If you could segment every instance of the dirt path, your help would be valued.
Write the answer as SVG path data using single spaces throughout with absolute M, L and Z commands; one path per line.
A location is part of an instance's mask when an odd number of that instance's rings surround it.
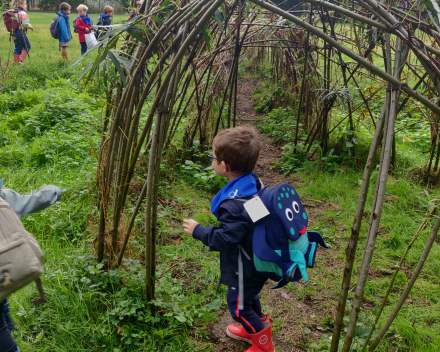
M 268 282 L 261 293 L 263 311 L 268 311 L 274 319 L 273 332 L 273 341 L 277 352 L 287 352 L 306 351 L 310 342 L 319 340 L 323 332 L 330 333 L 329 329 L 322 323 L 327 317 L 334 316 L 334 308 L 337 302 L 337 294 L 340 283 L 340 277 L 342 262 L 338 257 L 338 246 L 326 251 L 318 249 L 317 259 L 321 262 L 317 265 L 321 269 L 313 269 L 310 283 L 298 282 L 277 290 L 270 289 L 272 283 Z M 276 146 L 268 135 L 261 134 L 262 148 L 256 170 L 264 184 L 277 185 L 285 181 L 295 186 L 300 181 L 293 177 L 286 177 L 271 169 L 282 151 Z M 251 81 L 241 81 L 238 87 L 237 124 L 257 126 L 263 117 L 255 113 L 255 104 L 252 93 L 259 83 Z M 243 352 L 250 345 L 243 342 L 236 341 L 226 336 L 225 330 L 229 324 L 235 323 L 226 309 L 221 312 L 221 318 L 210 330 L 215 347 L 215 351 Z M 310 221 L 309 225 L 322 216 L 326 207 L 337 207 L 337 205 L 323 202 L 311 204 L 307 211 Z M 306 207 L 307 199 L 302 199 Z M 319 281 L 319 288 L 316 288 Z
M 274 145 L 270 137 L 265 134 L 261 134 L 261 145 L 262 147 L 260 155 L 256 168 L 256 172 L 265 184 L 275 185 L 283 182 L 283 177 L 277 172 L 272 169 L 272 167 L 276 161 L 281 151 L 279 148 Z M 249 81 L 245 81 L 238 84 L 237 105 L 237 110 L 238 114 L 237 119 L 237 124 L 243 126 L 256 126 L 262 120 L 262 115 L 257 115 L 254 108 L 256 105 L 252 94 L 257 85 L 257 82 Z

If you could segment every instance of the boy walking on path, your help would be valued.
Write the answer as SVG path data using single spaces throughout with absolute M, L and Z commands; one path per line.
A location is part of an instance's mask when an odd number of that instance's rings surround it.
M 61 51 L 61 55 L 66 61 L 70 60 L 66 50 L 69 46 L 69 42 L 72 38 L 69 21 L 69 16 L 71 12 L 71 7 L 67 2 L 62 2 L 59 7 L 58 16 L 59 14 L 58 29 L 60 30 L 59 45 Z
M 82 56 L 87 50 L 87 47 L 85 38 L 85 34 L 91 33 L 90 32 L 92 28 L 93 30 L 93 22 L 89 15 L 87 14 L 88 8 L 88 7 L 82 4 L 80 4 L 77 8 L 78 13 L 79 15 L 75 21 L 75 26 L 76 26 L 79 37 L 79 41 L 81 46 L 81 52 Z
M 23 62 L 31 49 L 31 45 L 27 36 L 26 33 L 28 29 L 34 30 L 30 23 L 29 18 L 26 12 L 27 7 L 26 0 L 16 0 L 11 3 L 11 8 L 13 9 L 15 18 L 20 26 L 15 30 L 14 35 L 14 42 L 15 46 L 14 55 L 14 62 L 16 63 Z
M 113 11 L 114 11 L 113 7 L 106 5 L 103 9 L 103 13 L 98 17 L 97 26 L 110 26 L 112 22 Z M 109 29 L 109 27 L 99 28 L 99 27 L 95 29 L 95 35 L 97 39 L 101 35 L 105 35 Z
M 253 261 L 252 240 L 254 228 L 254 224 L 244 208 L 244 202 L 234 199 L 254 196 L 262 187 L 262 183 L 253 172 L 260 152 L 260 144 L 258 134 L 253 128 L 239 127 L 222 130 L 213 140 L 212 166 L 217 175 L 229 178 L 229 183 L 211 200 L 211 211 L 216 217 L 220 223 L 220 227 L 212 226 L 205 227 L 193 220 L 184 220 L 184 231 L 205 244 L 212 250 L 220 252 L 220 266 L 221 274 L 220 283 L 228 285 L 227 296 L 227 302 L 232 318 L 242 325 L 229 325 L 226 332 L 232 338 L 252 343 L 251 347 L 244 352 L 274 352 L 271 335 L 271 321 L 266 314 L 262 313 L 261 306 L 258 294 L 263 288 L 266 278 L 256 270 Z M 243 297 L 239 298 L 239 271 L 243 273 Z M 246 254 L 251 260 L 240 260 Z M 244 305 L 240 307 L 240 300 Z

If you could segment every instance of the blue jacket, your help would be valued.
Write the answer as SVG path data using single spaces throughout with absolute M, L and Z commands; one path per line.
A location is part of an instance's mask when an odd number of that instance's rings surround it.
M 107 26 L 111 25 L 112 21 L 112 17 L 109 16 L 105 14 L 101 14 L 98 18 L 97 25 L 106 26 Z M 103 29 L 108 31 L 108 28 L 105 28 Z
M 58 15 L 59 15 L 58 28 L 61 32 L 61 34 L 59 40 L 60 42 L 64 42 L 69 41 L 72 39 L 71 31 L 70 30 L 69 17 L 60 11 L 59 10 Z
M 105 14 L 102 14 L 98 17 L 97 26 L 107 26 L 111 25 L 112 21 L 112 17 L 109 16 Z M 106 34 L 107 31 L 109 31 L 110 27 L 106 27 L 102 28 L 96 27 L 95 32 L 95 37 L 98 39 L 102 32 L 102 35 Z
M 206 227 L 200 224 L 196 226 L 193 233 L 193 237 L 201 241 L 213 251 L 220 251 L 220 268 L 221 274 L 220 283 L 234 287 L 238 287 L 238 260 L 239 250 L 238 245 L 241 245 L 251 259 L 249 260 L 242 255 L 244 282 L 244 287 L 259 285 L 265 282 L 266 278 L 256 270 L 253 262 L 252 241 L 254 228 L 254 224 L 247 213 L 243 206 L 244 202 L 231 199 L 222 202 L 218 210 L 218 219 L 221 227 L 211 226 Z M 258 185 L 260 185 L 258 178 L 256 176 Z

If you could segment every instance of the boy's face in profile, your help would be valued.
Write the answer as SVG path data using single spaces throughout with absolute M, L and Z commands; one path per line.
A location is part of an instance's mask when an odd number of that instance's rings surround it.
M 220 176 L 223 177 L 227 177 L 226 170 L 226 163 L 225 165 L 224 161 L 220 161 L 216 159 L 212 159 L 212 167 L 215 172 Z M 216 158 L 216 155 L 214 149 L 214 145 L 212 149 L 213 150 L 212 154 L 213 158 Z
M 113 16 L 113 12 L 111 11 L 109 11 L 105 13 L 107 16 L 112 17 Z
M 62 10 L 62 14 L 63 13 L 66 15 L 70 15 L 71 11 L 71 9 L 66 9 L 68 10 Z
M 82 9 L 83 10 L 78 10 L 78 12 L 79 16 L 84 17 L 88 16 L 87 15 L 87 11 Z

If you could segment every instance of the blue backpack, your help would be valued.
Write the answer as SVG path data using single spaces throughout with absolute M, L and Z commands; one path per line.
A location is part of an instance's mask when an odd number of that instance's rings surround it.
M 266 187 L 261 190 L 258 195 L 267 209 L 269 214 L 256 222 L 252 241 L 253 257 L 255 268 L 268 278 L 277 282 L 276 289 L 284 286 L 289 282 L 303 280 L 308 281 L 307 268 L 314 268 L 317 245 L 328 248 L 320 234 L 314 231 L 307 231 L 308 218 L 298 194 L 291 185 L 284 183 L 270 189 Z

